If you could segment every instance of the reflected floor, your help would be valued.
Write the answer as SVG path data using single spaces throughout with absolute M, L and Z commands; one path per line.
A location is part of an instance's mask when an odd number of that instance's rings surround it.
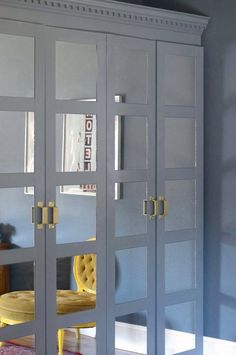
M 76 340 L 76 335 L 74 331 L 66 330 L 65 332 L 64 349 L 65 349 L 72 352 L 80 352 L 84 355 L 96 355 L 96 339 L 83 335 L 81 335 L 79 341 L 77 338 Z M 20 341 L 14 340 L 10 341 L 13 343 L 13 342 L 20 345 L 24 346 L 28 346 L 32 347 L 34 344 L 33 345 L 33 340 L 31 336 L 29 336 L 21 339 Z M 141 355 L 133 352 L 129 352 L 116 349 L 115 354 L 116 355 Z

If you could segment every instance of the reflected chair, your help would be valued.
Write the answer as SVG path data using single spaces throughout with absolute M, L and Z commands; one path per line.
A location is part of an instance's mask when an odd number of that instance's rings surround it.
M 94 254 L 78 255 L 74 257 L 73 268 L 73 272 L 77 287 L 77 291 L 67 290 L 56 290 L 57 306 L 57 315 L 61 315 L 76 312 L 92 309 L 96 308 L 96 255 Z M 14 325 L 34 320 L 35 316 L 34 311 L 35 306 L 34 301 L 35 296 L 34 291 L 13 291 L 0 296 L 0 327 L 5 327 L 9 325 Z M 58 329 L 58 355 L 63 355 L 64 333 L 64 329 Z M 77 328 L 78 334 L 80 328 L 91 328 L 96 326 L 95 321 L 90 323 L 72 325 L 73 328 Z M 95 240 L 95 238 L 91 238 L 90 240 Z M 0 346 L 4 345 L 0 342 Z

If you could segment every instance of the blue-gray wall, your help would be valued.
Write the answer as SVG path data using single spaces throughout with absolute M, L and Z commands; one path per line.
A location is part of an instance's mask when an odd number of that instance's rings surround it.
M 205 309 L 205 335 L 236 341 L 236 24 L 235 20 L 236 4 L 235 0 L 152 0 L 134 0 L 129 2 L 173 10 L 210 16 L 211 20 L 203 39 L 203 43 L 205 47 L 205 251 L 205 295 L 204 299 Z

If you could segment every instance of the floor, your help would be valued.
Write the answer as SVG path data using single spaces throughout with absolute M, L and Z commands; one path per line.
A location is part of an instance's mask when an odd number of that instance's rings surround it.
M 96 355 L 96 341 L 94 338 L 83 335 L 81 335 L 79 343 L 76 338 L 75 333 L 70 331 L 66 331 L 65 342 L 65 349 L 72 351 L 78 351 L 85 355 Z M 236 355 L 236 343 L 232 342 L 208 337 L 204 337 L 204 355 Z M 34 346 L 34 340 L 32 336 L 30 337 L 25 337 L 20 340 L 14 341 L 18 344 L 25 346 L 30 346 L 30 347 Z M 116 350 L 115 355 L 139 355 L 141 354 L 134 353 L 118 350 Z
M 64 349 L 74 352 L 79 352 L 83 355 L 96 355 L 96 339 L 83 335 L 81 335 L 79 341 L 76 337 L 76 336 L 75 332 L 67 330 L 65 332 Z M 22 338 L 19 340 L 14 340 L 10 341 L 13 342 L 23 346 L 28 346 L 33 347 L 34 345 L 34 339 L 31 335 L 27 337 Z M 115 355 L 139 355 L 139 354 L 132 352 L 128 352 L 116 349 Z

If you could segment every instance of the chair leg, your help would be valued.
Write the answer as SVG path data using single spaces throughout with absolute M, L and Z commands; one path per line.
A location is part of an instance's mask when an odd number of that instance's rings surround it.
M 0 322 L 0 328 L 3 328 L 7 326 L 7 324 L 6 324 L 1 321 Z M 0 342 L 0 347 L 4 346 L 4 342 Z
M 64 337 L 64 329 L 58 329 L 58 334 L 57 332 L 58 338 L 58 355 L 63 355 L 63 351 Z
M 76 339 L 78 339 L 79 341 L 80 337 L 80 328 L 77 328 L 76 331 Z

